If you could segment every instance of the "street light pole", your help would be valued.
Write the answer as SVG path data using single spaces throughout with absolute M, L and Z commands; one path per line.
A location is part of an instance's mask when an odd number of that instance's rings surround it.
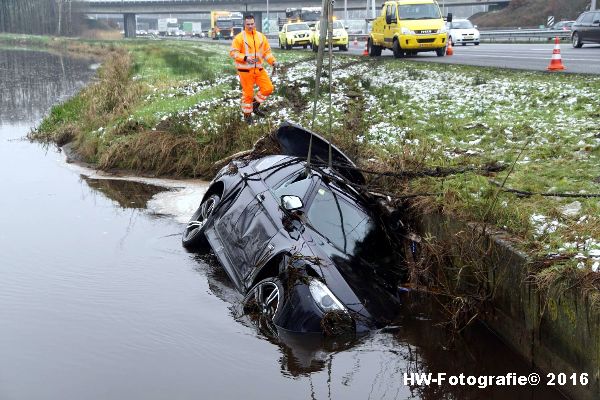
M 269 0 L 266 0 L 266 15 L 267 25 L 266 23 L 267 30 L 267 34 L 270 33 L 269 15 Z

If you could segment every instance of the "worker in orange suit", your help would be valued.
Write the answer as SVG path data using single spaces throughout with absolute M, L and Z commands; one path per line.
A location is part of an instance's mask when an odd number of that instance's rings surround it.
M 274 72 L 276 67 L 276 62 L 267 39 L 265 35 L 260 32 L 256 31 L 254 15 L 246 15 L 244 19 L 244 30 L 235 36 L 233 40 L 230 55 L 234 59 L 236 68 L 239 76 L 242 89 L 242 95 L 241 106 L 244 118 L 248 123 L 252 123 L 252 112 L 259 116 L 265 116 L 259 107 L 273 91 L 273 85 L 265 69 L 265 61 L 272 66 Z M 254 87 L 256 84 L 259 88 L 258 92 L 254 95 Z

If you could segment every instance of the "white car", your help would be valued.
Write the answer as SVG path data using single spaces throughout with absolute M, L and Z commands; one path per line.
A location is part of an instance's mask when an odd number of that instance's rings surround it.
M 462 44 L 460 45 L 466 46 L 467 43 L 472 43 L 475 45 L 479 45 L 480 41 L 480 34 L 477 28 L 477 26 L 472 24 L 469 20 L 465 19 L 456 19 L 451 22 L 447 22 L 446 26 L 448 30 L 448 41 L 455 45 Z

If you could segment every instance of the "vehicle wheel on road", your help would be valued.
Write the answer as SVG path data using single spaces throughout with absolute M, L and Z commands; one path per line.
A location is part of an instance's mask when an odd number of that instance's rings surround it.
M 369 38 L 368 41 L 367 46 L 369 51 L 369 55 L 373 57 L 376 57 L 381 55 L 382 50 L 381 46 L 375 45 L 372 42 L 371 38 Z
M 284 50 L 282 49 L 284 49 L 284 45 L 282 41 L 280 40 L 282 39 L 279 39 L 279 43 L 280 49 Z
M 347 45 L 340 45 L 339 48 L 340 51 L 348 51 L 348 49 Z
M 480 43 L 479 42 L 475 42 L 474 44 L 475 46 L 479 46 Z
M 286 43 L 286 46 L 285 46 L 287 50 L 291 50 L 292 49 L 292 45 L 290 43 Z
M 306 45 L 303 45 L 303 49 L 307 49 L 308 45 L 304 44 Z
M 462 46 L 466 46 L 468 44 L 466 43 L 462 43 Z
M 318 50 L 318 46 L 313 44 L 311 45 L 312 49 L 313 52 L 317 52 Z
M 182 235 L 182 242 L 183 246 L 189 249 L 205 249 L 209 246 L 204 233 L 206 224 L 210 219 L 220 201 L 220 196 L 217 194 L 213 194 L 202 202 L 196 211 L 192 216 L 185 229 Z
M 583 45 L 580 36 L 578 32 L 574 32 L 572 35 L 572 46 L 575 48 L 581 48 Z
M 398 40 L 394 40 L 392 48 L 394 57 L 397 58 L 403 58 L 405 54 L 403 50 L 401 48 Z
M 446 48 L 441 48 L 434 50 L 436 51 L 436 55 L 439 57 L 441 57 L 445 56 L 446 52 Z
M 260 330 L 267 331 L 267 333 L 275 334 L 277 333 L 274 321 L 282 312 L 285 293 L 284 292 L 283 286 L 278 278 L 268 278 L 256 284 L 246 295 L 242 303 L 244 314 L 248 315 L 251 319 L 257 323 Z

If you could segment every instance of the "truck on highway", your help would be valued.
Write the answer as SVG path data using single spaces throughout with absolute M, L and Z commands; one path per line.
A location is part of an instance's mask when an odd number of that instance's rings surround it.
M 241 12 L 219 11 L 211 11 L 211 28 L 208 35 L 214 40 L 223 39 L 232 39 L 236 34 L 241 32 L 243 28 L 243 16 Z
M 183 31 L 184 31 L 186 36 L 197 37 L 202 37 L 202 26 L 201 22 L 183 22 L 182 27 Z
M 158 20 L 158 29 L 159 35 L 164 36 L 175 36 L 179 30 L 179 26 L 177 18 L 162 18 Z
M 419 52 L 430 51 L 435 51 L 438 57 L 445 56 L 448 37 L 447 29 L 438 4 L 435 0 L 396 0 L 394 1 L 386 1 L 383 5 L 380 16 L 373 21 L 368 40 L 368 47 L 370 56 L 379 56 L 384 49 L 392 50 L 394 57 L 399 58 L 408 55 L 415 55 Z M 452 14 L 448 13 L 447 22 L 452 22 Z
M 283 25 L 287 23 L 302 22 L 306 22 L 310 27 L 314 27 L 316 23 L 320 19 L 322 14 L 321 7 L 302 7 L 300 8 L 287 8 L 285 14 L 286 14 L 285 18 L 279 18 L 278 21 L 279 30 L 281 31 Z

